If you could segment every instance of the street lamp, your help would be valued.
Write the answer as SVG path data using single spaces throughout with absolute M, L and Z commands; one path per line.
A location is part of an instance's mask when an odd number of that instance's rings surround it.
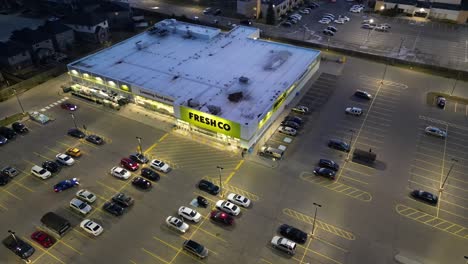
M 78 129 L 75 119 L 74 113 L 70 113 L 71 116 L 74 124 L 75 128 Z
M 313 237 L 315 233 L 315 227 L 317 212 L 319 207 L 321 207 L 323 206 L 319 204 L 314 202 L 313 204 L 315 207 L 315 211 L 313 223 L 312 234 Z
M 221 197 L 223 197 L 222 186 L 221 173 L 224 168 L 220 166 L 217 166 L 217 168 L 219 171 L 219 179 L 220 189 L 220 193 Z
M 452 163 L 450 168 L 443 182 L 441 188 L 440 186 L 440 190 L 442 193 L 445 184 L 454 166 L 457 161 L 458 163 L 458 160 L 453 158 L 452 159 Z
M 18 242 L 18 241 L 15 235 L 15 232 L 11 230 L 8 230 L 8 234 L 9 232 L 13 238 L 14 239 L 17 244 Z
M 23 114 L 25 113 L 24 109 L 20 100 L 17 94 L 17 92 L 15 88 L 12 89 L 15 95 L 18 102 L 18 104 L 19 104 Z
M 345 160 L 348 161 L 349 161 L 349 156 L 351 152 L 352 145 L 354 133 L 355 131 L 353 129 L 349 129 L 349 132 L 351 132 L 349 146 L 349 152 L 348 152 Z
M 385 7 L 383 4 L 380 8 L 381 12 L 382 11 L 386 8 Z
M 142 138 L 137 136 L 136 138 L 138 141 L 138 153 L 142 155 L 143 155 L 142 150 L 141 142 Z

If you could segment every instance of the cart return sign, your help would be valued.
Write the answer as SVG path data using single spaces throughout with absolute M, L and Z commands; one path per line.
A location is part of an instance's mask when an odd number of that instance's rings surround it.
M 180 105 L 181 120 L 185 121 L 195 126 L 215 132 L 224 134 L 228 136 L 236 138 L 240 138 L 240 126 L 238 123 L 209 114 L 189 108 Z

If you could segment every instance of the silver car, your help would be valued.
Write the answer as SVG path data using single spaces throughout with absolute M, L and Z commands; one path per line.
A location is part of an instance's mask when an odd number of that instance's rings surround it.
M 85 202 L 80 200 L 76 198 L 73 198 L 70 202 L 70 207 L 76 211 L 84 215 L 88 214 L 91 211 L 92 207 Z
M 425 133 L 429 135 L 438 137 L 442 138 L 446 138 L 447 136 L 447 132 L 436 127 L 431 126 L 427 126 L 425 130 Z

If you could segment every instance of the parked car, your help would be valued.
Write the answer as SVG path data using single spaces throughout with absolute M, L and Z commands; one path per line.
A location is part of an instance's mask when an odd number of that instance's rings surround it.
M 200 221 L 201 217 L 202 217 L 200 213 L 197 212 L 197 211 L 190 208 L 189 207 L 181 206 L 178 210 L 178 215 L 186 219 L 197 223 L 198 222 Z
M 56 155 L 56 160 L 61 164 L 69 166 L 73 165 L 75 161 L 73 158 L 68 155 L 61 153 L 60 153 Z
M 247 208 L 250 206 L 251 202 L 251 200 L 241 195 L 233 193 L 231 193 L 227 195 L 227 200 L 237 205 L 239 205 L 245 208 Z
M 36 176 L 44 180 L 50 178 L 52 176 L 51 172 L 50 172 L 43 168 L 39 166 L 35 165 L 31 168 L 31 173 Z
M 304 120 L 302 118 L 295 116 L 293 116 L 289 115 L 291 116 L 286 116 L 283 121 L 284 122 L 288 121 L 292 121 L 300 125 L 301 127 L 304 123 Z
M 148 168 L 142 168 L 141 172 L 141 176 L 142 176 L 147 179 L 153 181 L 158 181 L 160 179 L 160 175 L 156 172 Z
M 139 164 L 133 161 L 129 158 L 122 158 L 120 162 L 120 165 L 126 169 L 131 171 L 135 171 L 139 169 Z
M 11 179 L 8 175 L 2 174 L 0 174 L 0 186 L 3 186 L 9 183 Z
M 342 20 L 346 22 L 349 22 L 350 20 L 350 18 L 346 16 L 342 15 L 340 15 L 339 14 L 338 19 Z
M 286 27 L 292 27 L 292 23 L 286 21 L 286 22 L 281 23 L 281 26 Z
M 189 225 L 182 220 L 176 217 L 170 216 L 169 215 L 166 219 L 166 223 L 168 226 L 168 227 L 173 229 L 179 232 L 184 233 L 189 229 Z
M 66 190 L 75 186 L 79 185 L 79 180 L 76 178 L 71 178 L 73 179 L 65 180 L 61 181 L 55 185 L 54 186 L 54 192 L 60 192 L 64 190 Z
M 356 92 L 355 90 L 354 96 L 356 96 L 356 97 L 368 100 L 371 100 L 372 99 L 372 95 L 369 93 L 361 90 L 357 90 Z
M 36 231 L 30 235 L 31 239 L 39 244 L 45 248 L 49 248 L 50 247 L 56 242 L 55 238 L 43 231 Z
M 58 162 L 52 161 L 45 161 L 42 163 L 42 167 L 47 170 L 51 172 L 52 173 L 57 173 L 61 170 L 61 166 Z
M 5 145 L 8 141 L 9 140 L 5 137 L 1 135 L 0 136 L 0 145 Z
M 17 236 L 13 237 L 12 235 L 8 235 L 2 242 L 6 247 L 22 259 L 26 260 L 34 254 L 35 250 L 30 244 L 24 241 L 24 240 Z
M 356 107 L 349 107 L 345 109 L 345 113 L 348 114 L 356 116 L 361 116 L 363 112 L 364 111 L 360 108 Z
M 323 18 L 317 22 L 320 22 L 318 23 L 324 24 L 328 24 L 332 21 L 329 19 Z
M 278 236 L 274 236 L 271 241 L 271 243 L 272 247 L 282 251 L 290 255 L 294 255 L 295 253 L 296 248 L 296 244 L 293 242 L 285 238 Z
M 136 153 L 129 155 L 129 158 L 133 161 L 141 164 L 145 164 L 149 162 L 149 159 L 143 154 L 139 153 Z
M 6 166 L 0 171 L 0 175 L 5 175 L 11 178 L 16 177 L 19 173 L 19 172 L 15 167 L 11 166 Z
M 442 138 L 446 138 L 447 136 L 447 132 L 439 128 L 433 126 L 429 126 L 425 128 L 425 133 L 429 135 L 438 137 Z
M 446 104 L 446 98 L 442 97 L 443 96 L 438 96 L 437 99 L 437 106 L 442 109 L 444 109 Z
M 6 127 L 0 127 L 0 135 L 4 137 L 9 140 L 11 140 L 15 138 L 17 134 L 16 133 L 13 129 Z
M 280 126 L 278 129 L 279 132 L 284 134 L 292 136 L 296 136 L 297 134 L 297 130 L 293 128 L 286 126 Z
M 328 159 L 320 159 L 318 165 L 321 167 L 328 168 L 332 170 L 337 171 L 339 170 L 339 165 L 333 161 Z
M 132 181 L 132 185 L 140 189 L 147 190 L 152 188 L 152 184 L 151 182 L 147 180 L 142 177 L 135 177 Z
M 421 190 L 415 190 L 411 192 L 411 196 L 418 200 L 428 203 L 432 205 L 436 205 L 438 201 L 438 197 L 435 195 L 429 192 Z
M 203 191 L 204 191 L 213 195 L 217 195 L 218 194 L 220 190 L 219 186 L 218 186 L 207 180 L 201 179 L 198 184 L 198 188 Z
M 171 170 L 170 166 L 166 163 L 160 160 L 154 159 L 153 159 L 150 164 L 151 168 L 156 169 L 154 170 L 160 171 L 166 173 L 167 173 Z
M 334 20 L 334 23 L 339 24 L 344 24 L 345 22 L 345 21 L 341 19 L 336 19 L 338 20 Z
M 123 168 L 116 166 L 111 169 L 111 175 L 117 178 L 127 180 L 131 175 L 131 173 Z
M 216 9 L 213 14 L 213 15 L 217 16 L 215 15 L 220 15 L 222 13 L 221 9 Z
M 248 20 L 241 20 L 239 23 L 239 24 L 248 26 L 252 26 L 252 21 Z
M 215 210 L 210 213 L 210 219 L 216 222 L 218 222 L 227 225 L 232 225 L 234 222 L 234 218 L 228 214 L 227 213 L 216 210 Z
M 89 219 L 84 219 L 86 220 L 81 221 L 80 226 L 86 232 L 95 236 L 99 236 L 103 231 L 104 230 L 102 226 L 95 222 Z
M 29 132 L 29 130 L 23 123 L 19 122 L 15 122 L 12 124 L 12 128 L 16 133 L 23 134 Z
M 74 210 L 82 214 L 83 215 L 87 215 L 92 209 L 92 207 L 90 205 L 80 199 L 74 198 L 70 201 L 70 207 Z
M 346 152 L 348 152 L 350 151 L 350 147 L 349 144 L 341 140 L 335 139 L 331 139 L 330 141 L 329 139 L 328 146 L 331 148 Z
M 315 175 L 322 176 L 329 178 L 332 180 L 334 180 L 336 174 L 334 170 L 328 168 L 322 167 L 316 167 L 313 172 L 314 172 Z
M 307 233 L 306 233 L 299 229 L 292 226 L 286 224 L 282 224 L 279 228 L 278 231 L 281 235 L 295 242 L 303 244 L 307 241 L 308 236 Z
M 134 203 L 134 199 L 128 195 L 124 193 L 118 193 L 112 197 L 112 201 L 118 204 L 123 207 L 129 207 L 133 205 Z
M 68 148 L 66 152 L 64 153 L 68 155 L 77 158 L 75 157 L 80 157 L 82 155 L 81 150 L 75 147 L 70 147 L 72 148 Z
M 103 205 L 103 209 L 109 213 L 114 215 L 116 216 L 120 216 L 124 214 L 125 210 L 126 209 L 114 202 L 107 202 Z
M 209 8 L 205 8 L 203 11 L 203 14 L 208 14 L 212 12 L 212 8 L 211 7 L 207 7 Z
M 329 36 L 333 36 L 336 34 L 334 32 L 327 29 L 326 29 L 322 31 L 323 34 Z
M 374 30 L 382 32 L 388 32 L 388 28 L 380 26 L 376 26 L 374 29 Z
M 80 130 L 76 128 L 71 128 L 73 129 L 69 129 L 67 133 L 69 135 L 76 138 L 85 138 L 86 135 Z
M 76 197 L 84 201 L 89 203 L 93 203 L 97 198 L 96 195 L 89 191 L 85 189 L 81 189 L 76 193 Z
M 366 29 L 373 29 L 376 27 L 371 24 L 363 24 L 361 27 L 361 28 Z
M 307 114 L 309 112 L 309 108 L 305 106 L 300 105 L 298 106 L 297 106 L 291 109 L 293 110 L 291 111 L 302 114 Z
M 183 244 L 183 249 L 193 254 L 202 259 L 207 257 L 208 255 L 208 248 L 207 250 L 204 246 L 193 240 L 186 240 Z
M 300 124 L 297 123 L 293 121 L 282 121 L 281 124 L 283 126 L 289 127 L 294 129 L 296 130 L 300 129 Z
M 336 27 L 332 26 L 328 26 L 326 29 L 335 33 L 338 31 Z
M 86 138 L 87 141 L 97 145 L 101 145 L 104 144 L 104 140 L 100 137 L 96 135 L 88 135 Z
M 240 213 L 240 208 L 234 204 L 228 201 L 223 200 L 219 200 L 216 204 L 216 208 L 218 209 L 234 216 L 238 216 Z
M 64 102 L 61 104 L 61 108 L 67 110 L 72 111 L 76 111 L 78 108 L 78 106 L 74 104 L 68 102 Z

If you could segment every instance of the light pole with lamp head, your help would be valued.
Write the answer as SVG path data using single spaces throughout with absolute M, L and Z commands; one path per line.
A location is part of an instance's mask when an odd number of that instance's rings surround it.
M 12 89 L 14 93 L 19 105 L 21 109 L 23 114 L 25 113 L 24 109 L 20 100 L 18 96 L 17 92 L 15 88 Z
M 368 34 L 366 38 L 365 44 L 366 43 L 368 42 L 371 30 L 373 30 L 373 28 L 371 27 L 369 27 Z M 371 24 L 375 21 L 373 19 L 370 19 L 370 24 Z
M 138 153 L 142 155 L 143 155 L 141 143 L 142 138 L 137 136 L 136 138 L 138 141 Z
M 312 236 L 314 236 L 315 232 L 315 228 L 317 213 L 319 207 L 322 207 L 322 205 L 314 202 L 313 205 L 315 206 L 315 210 L 313 224 L 312 232 Z
M 452 163 L 450 168 L 440 188 L 440 192 L 442 192 L 444 188 L 444 186 L 454 166 L 458 161 L 457 159 L 452 158 Z
M 74 124 L 75 128 L 78 129 L 75 119 L 75 117 L 74 113 L 70 113 L 71 116 Z
M 349 132 L 351 132 L 350 140 L 349 145 L 349 152 L 348 152 L 345 160 L 348 161 L 349 161 L 349 154 L 350 156 L 352 146 L 354 133 L 355 131 L 353 129 L 349 129 Z
M 219 171 L 219 179 L 220 189 L 220 193 L 221 197 L 223 197 L 222 184 L 221 173 L 224 168 L 220 166 L 217 166 L 217 168 Z

